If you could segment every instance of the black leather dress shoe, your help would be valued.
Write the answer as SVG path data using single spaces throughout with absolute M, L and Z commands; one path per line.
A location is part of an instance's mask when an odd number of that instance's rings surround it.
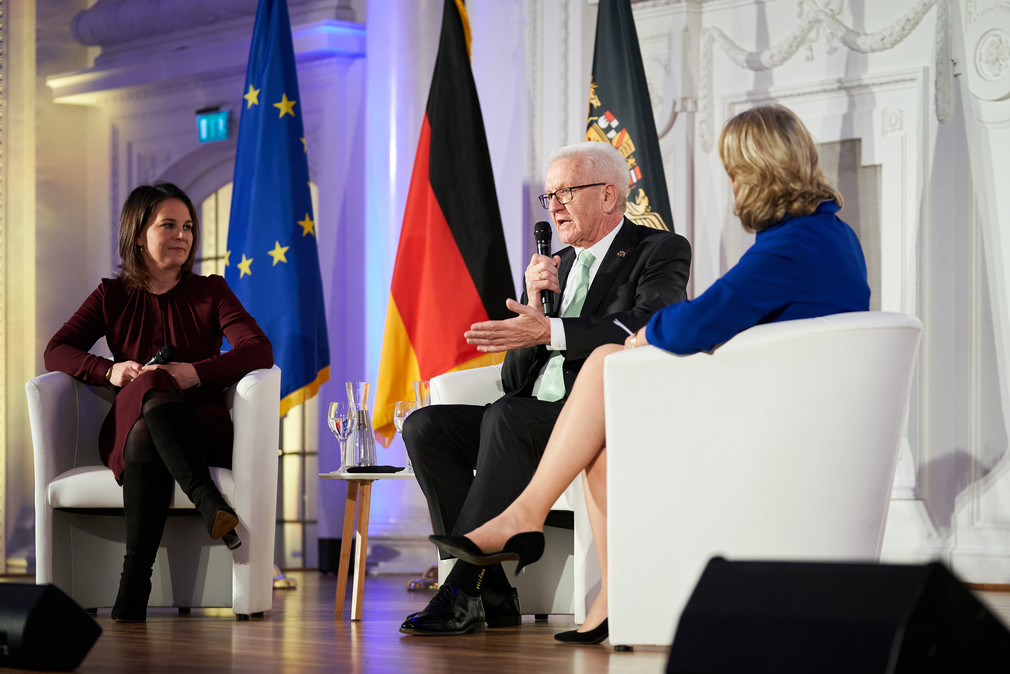
M 521 625 L 522 621 L 519 600 L 516 588 L 510 588 L 509 592 L 504 594 L 488 589 L 482 589 L 481 596 L 484 609 L 487 627 L 492 628 L 510 627 Z
M 400 632 L 413 635 L 452 636 L 485 631 L 485 614 L 481 598 L 471 596 L 445 582 L 424 610 L 410 615 L 401 625 Z

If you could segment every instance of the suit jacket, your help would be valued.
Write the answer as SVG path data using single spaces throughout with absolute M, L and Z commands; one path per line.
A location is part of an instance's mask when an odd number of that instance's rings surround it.
M 640 329 L 654 313 L 666 306 L 685 299 L 691 259 L 690 245 L 685 238 L 677 234 L 636 225 L 625 218 L 590 287 L 579 317 L 563 318 L 567 345 L 563 370 L 567 396 L 584 361 L 596 347 L 608 343 L 622 343 L 628 335 L 612 322 L 616 318 L 634 332 Z M 544 345 L 507 351 L 502 370 L 502 382 L 506 394 L 529 395 L 541 369 L 552 354 Z M 559 282 L 563 294 L 576 254 L 575 249 L 569 246 L 554 254 L 560 255 Z M 521 302 L 527 303 L 527 294 L 524 289 Z

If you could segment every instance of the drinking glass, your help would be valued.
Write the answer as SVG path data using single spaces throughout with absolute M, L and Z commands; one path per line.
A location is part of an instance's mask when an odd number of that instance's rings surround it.
M 418 407 L 416 401 L 404 401 L 403 400 L 395 402 L 394 415 L 393 419 L 396 430 L 401 433 L 404 419 Z
M 330 402 L 327 416 L 329 428 L 338 440 L 341 449 L 340 454 L 340 466 L 338 470 L 345 471 L 348 466 L 347 447 L 347 440 L 350 436 L 356 424 L 356 418 L 353 410 L 348 404 L 337 402 Z
M 430 403 L 430 380 L 415 380 L 414 383 L 415 396 L 417 407 L 427 407 Z
M 397 432 L 402 433 L 403 424 L 406 417 L 415 410 L 418 406 L 416 401 L 401 401 L 395 402 L 393 422 Z M 412 473 L 412 467 L 408 453 L 406 456 L 406 468 L 405 472 Z

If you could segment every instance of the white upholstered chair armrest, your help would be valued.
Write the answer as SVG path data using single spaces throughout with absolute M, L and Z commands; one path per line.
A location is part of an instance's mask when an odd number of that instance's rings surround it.
M 36 576 L 39 583 L 49 582 L 52 575 L 51 557 L 48 547 L 51 542 L 52 521 L 48 498 L 48 486 L 55 477 L 78 466 L 100 464 L 98 452 L 98 435 L 113 398 L 111 391 L 81 383 L 63 372 L 50 372 L 29 380 L 25 385 L 33 445 L 35 481 L 36 539 Z
M 238 615 L 258 613 L 270 609 L 271 602 L 275 532 L 279 436 L 279 415 L 281 370 L 275 365 L 269 369 L 254 370 L 242 378 L 228 393 L 234 429 L 232 476 L 234 483 L 232 504 L 239 516 L 243 545 L 234 552 L 233 611 Z M 243 535 L 253 529 L 254 535 Z M 247 588 L 247 594 L 239 588 Z
M 269 369 L 259 369 L 246 374 L 228 393 L 234 428 L 234 446 L 232 470 L 237 498 L 251 500 L 247 503 L 232 504 L 242 512 L 251 514 L 255 508 L 273 500 L 263 497 L 275 492 L 278 463 L 279 433 L 280 370 L 276 365 Z
M 504 394 L 501 378 L 501 364 L 446 373 L 432 378 L 430 382 L 431 404 L 457 404 L 484 405 L 495 401 Z
M 100 463 L 97 448 L 98 434 L 113 397 L 112 391 L 103 391 L 79 382 L 63 372 L 50 372 L 30 380 L 25 384 L 34 447 L 35 475 L 48 477 L 47 482 L 57 475 L 78 466 Z

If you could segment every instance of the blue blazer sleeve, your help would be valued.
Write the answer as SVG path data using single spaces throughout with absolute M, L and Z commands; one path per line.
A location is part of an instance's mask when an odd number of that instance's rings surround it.
M 667 307 L 655 314 L 647 326 L 646 337 L 649 343 L 677 354 L 688 354 L 700 351 L 709 351 L 741 331 L 757 324 L 787 306 L 793 298 L 798 281 L 800 267 L 797 261 L 779 253 L 751 250 L 739 262 L 697 299 L 684 301 Z
M 646 336 L 649 343 L 678 354 L 688 354 L 712 349 L 741 331 L 759 324 L 868 309 L 870 292 L 867 284 L 865 263 L 859 241 L 850 227 L 836 216 L 839 207 L 832 202 L 823 202 L 812 215 L 788 218 L 780 224 L 759 233 L 755 242 L 738 263 L 697 299 L 669 306 L 655 314 L 647 325 Z

